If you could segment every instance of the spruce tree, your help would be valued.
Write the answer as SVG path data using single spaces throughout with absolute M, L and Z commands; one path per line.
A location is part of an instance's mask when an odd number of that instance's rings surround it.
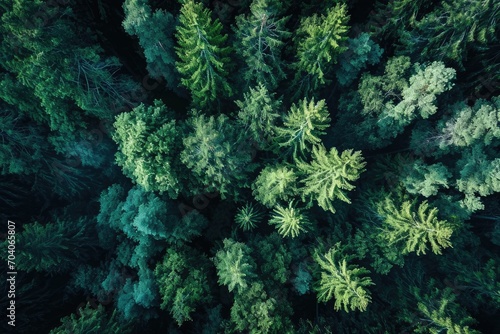
M 209 103 L 224 96 L 232 96 L 232 90 L 227 80 L 230 48 L 224 45 L 228 35 L 222 35 L 222 25 L 218 19 L 212 20 L 210 11 L 194 0 L 188 0 L 183 3 L 179 17 L 179 23 L 176 34 L 178 45 L 175 49 L 179 60 L 175 64 L 181 76 L 181 84 L 191 91 L 194 104 L 200 107 L 204 107 Z
M 289 237 L 294 238 L 303 233 L 307 233 L 311 224 L 309 219 L 306 214 L 302 212 L 301 208 L 296 208 L 293 202 L 290 202 L 287 208 L 280 205 L 277 205 L 273 211 L 273 213 L 269 221 L 269 225 L 276 225 L 278 233 L 285 237 Z
M 347 33 L 349 28 L 347 24 L 349 17 L 347 13 L 347 8 L 345 4 L 338 4 L 335 6 L 327 9 L 326 15 L 319 15 L 315 14 L 301 20 L 300 25 L 296 32 L 297 36 L 297 62 L 292 65 L 297 71 L 295 82 L 299 87 L 299 91 L 303 91 L 307 92 L 316 89 L 327 82 L 326 77 L 329 73 L 329 69 L 333 63 L 336 63 L 339 55 L 348 49 L 344 44 L 347 39 Z
M 335 299 L 334 309 L 338 311 L 342 309 L 347 312 L 356 310 L 365 311 L 371 301 L 371 294 L 367 287 L 374 284 L 369 276 L 364 276 L 370 272 L 362 267 L 348 263 L 350 257 L 342 257 L 339 243 L 336 246 L 330 249 L 324 254 L 321 255 L 316 253 L 314 256 L 315 261 L 319 264 L 321 277 L 315 288 L 318 294 L 318 301 L 323 302 L 329 301 L 333 296 Z
M 236 24 L 235 35 L 237 40 L 235 48 L 236 52 L 244 59 L 246 65 L 242 75 L 249 85 L 253 85 L 259 83 L 270 90 L 274 90 L 277 86 L 279 81 L 285 78 L 285 67 L 281 57 L 281 52 L 284 46 L 286 40 L 291 34 L 285 27 L 289 17 L 283 17 L 283 4 L 275 0 L 254 0 L 250 6 L 250 13 L 247 15 L 240 15 L 236 17 Z
M 290 201 L 296 193 L 297 189 L 297 176 L 295 171 L 291 168 L 284 165 L 278 165 L 276 166 L 268 166 L 263 169 L 252 185 L 253 193 L 254 198 L 262 204 L 270 208 L 277 204 L 280 201 Z
M 302 155 L 310 151 L 312 146 L 321 142 L 320 136 L 325 134 L 324 130 L 330 126 L 330 115 L 325 103 L 325 100 L 321 100 L 315 103 L 314 99 L 309 100 L 303 99 L 296 104 L 292 104 L 288 114 L 284 116 L 283 125 L 276 128 L 275 144 L 279 147 L 284 147 L 286 152 L 293 153 L 294 156 Z
M 430 247 L 433 253 L 438 254 L 442 254 L 443 249 L 451 246 L 450 238 L 453 232 L 453 225 L 446 221 L 437 218 L 438 208 L 430 208 L 426 200 L 416 207 L 415 203 L 408 201 L 403 201 L 399 209 L 390 197 L 386 197 L 385 200 L 380 202 L 377 209 L 378 213 L 383 217 L 384 223 L 380 233 L 381 237 L 390 245 L 394 245 L 404 253 L 416 252 L 417 255 L 426 254 L 426 250 Z
M 296 159 L 296 164 L 299 171 L 302 176 L 301 182 L 302 186 L 298 189 L 303 200 L 310 205 L 313 201 L 317 201 L 318 205 L 325 210 L 335 213 L 333 202 L 336 198 L 349 204 L 350 202 L 346 192 L 351 191 L 356 188 L 351 182 L 356 181 L 364 170 L 365 163 L 360 151 L 345 150 L 339 155 L 337 148 L 331 148 L 329 153 L 323 145 L 314 146 L 312 153 L 312 161 L 308 163 Z

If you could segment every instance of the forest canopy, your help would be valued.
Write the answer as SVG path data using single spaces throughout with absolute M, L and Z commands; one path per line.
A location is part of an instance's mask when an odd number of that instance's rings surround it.
M 8 294 L 9 282 L 2 279 L 2 305 L 16 305 L 15 320 L 2 320 L 0 333 L 262 333 L 500 333 L 500 1 L 490 0 L 375 0 L 370 2 L 351 0 L 175 0 L 0 0 L 0 183 L 2 272 L 16 272 L 15 297 Z

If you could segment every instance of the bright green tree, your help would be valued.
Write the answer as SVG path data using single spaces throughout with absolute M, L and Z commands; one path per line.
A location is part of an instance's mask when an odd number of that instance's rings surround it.
M 319 15 L 315 14 L 301 20 L 300 25 L 296 32 L 297 36 L 297 62 L 292 65 L 298 71 L 294 81 L 299 87 L 299 91 L 306 91 L 313 90 L 326 83 L 326 77 L 332 64 L 337 62 L 338 56 L 348 49 L 344 44 L 347 39 L 347 33 L 349 28 L 347 24 L 349 17 L 346 4 L 338 4 L 335 6 L 327 9 L 325 15 Z
M 296 164 L 300 173 L 304 176 L 301 180 L 302 187 L 299 188 L 302 199 L 310 205 L 314 199 L 320 207 L 333 213 L 336 211 L 333 205 L 335 198 L 350 204 L 347 192 L 356 188 L 352 183 L 358 179 L 363 171 L 366 164 L 362 156 L 360 151 L 347 150 L 343 151 L 340 155 L 336 148 L 331 148 L 329 153 L 323 145 L 314 146 L 312 153 L 312 161 L 308 163 L 296 159 Z
M 210 302 L 211 298 L 207 279 L 208 273 L 209 261 L 201 255 L 186 246 L 179 248 L 168 248 L 162 260 L 157 264 L 155 269 L 155 273 L 160 293 L 162 299 L 161 308 L 169 311 L 172 316 L 180 327 L 184 322 L 192 320 L 192 315 L 198 306 Z
M 279 81 L 285 78 L 284 64 L 281 58 L 281 52 L 284 46 L 286 39 L 292 34 L 287 31 L 285 25 L 290 17 L 283 17 L 283 4 L 275 0 L 254 0 L 250 6 L 250 13 L 247 15 L 240 15 L 236 17 L 236 27 L 235 32 L 237 41 L 235 48 L 236 52 L 244 59 L 246 66 L 243 71 L 243 76 L 246 81 L 252 85 L 259 83 L 273 91 L 277 86 Z
M 297 181 L 297 176 L 295 171 L 291 168 L 284 165 L 278 165 L 276 166 L 266 166 L 260 173 L 252 185 L 253 193 L 254 198 L 262 204 L 270 208 L 276 205 L 280 201 L 290 201 L 296 193 Z
M 175 89 L 177 85 L 177 76 L 175 68 L 175 56 L 173 39 L 175 24 L 173 15 L 163 10 L 157 10 L 153 12 L 151 8 L 148 4 L 148 0 L 126 0 L 123 5 L 125 14 L 125 18 L 122 24 L 127 33 L 137 37 L 142 48 L 147 62 L 147 69 L 150 75 L 154 78 L 164 78 L 167 82 L 167 86 L 171 89 Z
M 235 216 L 235 221 L 238 226 L 244 231 L 248 231 L 253 229 L 258 226 L 256 225 L 261 222 L 264 216 L 264 213 L 251 203 L 246 203 L 243 207 L 239 208 L 237 213 Z
M 294 238 L 303 233 L 307 233 L 311 224 L 309 219 L 305 213 L 303 213 L 301 209 L 295 207 L 294 202 L 289 202 L 288 208 L 277 204 L 269 221 L 269 225 L 276 225 L 278 233 L 285 237 L 289 237 Z
M 442 254 L 442 250 L 451 246 L 450 238 L 453 232 L 453 225 L 445 220 L 439 220 L 437 216 L 438 212 L 438 208 L 429 208 L 427 201 L 422 202 L 416 209 L 416 204 L 409 201 L 404 201 L 399 208 L 390 197 L 387 197 L 378 204 L 377 212 L 384 218 L 384 224 L 381 228 L 380 235 L 389 245 L 394 245 L 400 249 L 404 253 L 416 252 L 416 255 L 425 254 L 429 246 L 434 254 Z
M 181 84 L 190 90 L 195 105 L 202 107 L 213 101 L 222 97 L 232 95 L 232 90 L 226 78 L 228 70 L 230 47 L 224 46 L 227 36 L 221 33 L 222 25 L 218 19 L 212 20 L 210 11 L 203 7 L 203 3 L 198 3 L 193 0 L 188 0 L 183 3 L 179 17 L 179 23 L 176 34 L 178 45 L 175 49 L 179 59 L 176 63 L 177 70 L 181 73 Z
M 321 142 L 320 136 L 325 134 L 324 130 L 330 126 L 330 115 L 325 103 L 325 100 L 321 100 L 315 103 L 314 99 L 309 100 L 303 99 L 297 104 L 292 104 L 290 110 L 286 116 L 284 116 L 283 125 L 276 128 L 275 142 L 279 147 L 283 147 L 296 156 L 310 151 L 312 146 Z
M 219 283 L 227 286 L 230 292 L 236 289 L 237 292 L 240 293 L 248 288 L 250 282 L 255 277 L 256 265 L 250 254 L 250 248 L 243 243 L 235 241 L 231 239 L 223 239 L 223 248 L 218 251 L 213 259 L 219 279 Z
M 349 257 L 342 256 L 339 249 L 340 245 L 338 244 L 323 255 L 315 254 L 314 259 L 320 265 L 321 278 L 315 288 L 318 294 L 318 300 L 324 302 L 329 301 L 332 297 L 336 298 L 334 307 L 337 311 L 341 309 L 347 312 L 356 310 L 365 311 L 371 301 L 371 294 L 367 287 L 374 284 L 370 278 L 365 275 L 370 272 L 362 267 L 348 263 Z
M 176 198 L 182 189 L 181 174 L 182 168 L 177 159 L 180 149 L 180 133 L 172 112 L 167 109 L 161 101 L 156 100 L 152 106 L 140 105 L 129 112 L 118 115 L 114 124 L 113 140 L 118 144 L 118 151 L 116 155 L 116 163 L 122 167 L 123 172 L 139 185 L 148 191 L 154 191 L 167 192 L 171 198 Z

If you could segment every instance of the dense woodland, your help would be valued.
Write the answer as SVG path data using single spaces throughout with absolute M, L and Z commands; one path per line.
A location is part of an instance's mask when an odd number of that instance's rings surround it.
M 353 0 L 236 0 L 220 1 L 198 0 L 0 0 L 0 183 L 2 272 L 7 272 L 7 220 L 16 221 L 16 333 L 500 333 L 500 0 L 382 0 L 373 2 Z M 3 316 L 0 333 L 13 331 Z M 7 303 L 7 293 L 1 293 L 2 309 Z M 2 278 L 2 291 L 7 291 L 7 282 Z

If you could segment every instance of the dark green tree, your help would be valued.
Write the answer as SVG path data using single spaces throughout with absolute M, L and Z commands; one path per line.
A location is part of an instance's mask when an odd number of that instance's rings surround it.
M 163 10 L 155 10 L 154 12 L 148 4 L 148 0 L 126 0 L 123 5 L 125 13 L 125 18 L 122 24 L 126 32 L 137 37 L 142 48 L 147 62 L 147 68 L 150 75 L 154 78 L 164 78 L 167 82 L 167 87 L 175 90 L 178 81 L 175 66 L 175 55 L 173 38 L 175 27 L 175 21 L 173 15 Z
M 187 321 L 192 321 L 192 315 L 196 308 L 206 303 L 210 302 L 211 298 L 208 282 L 208 273 L 209 261 L 201 255 L 186 246 L 179 248 L 171 248 L 167 249 L 162 261 L 157 264 L 155 270 L 155 275 L 157 280 L 160 293 L 162 299 L 161 308 L 168 310 L 176 322 L 180 326 Z
M 284 64 L 281 57 L 281 53 L 287 39 L 292 34 L 286 30 L 285 25 L 290 17 L 283 17 L 284 8 L 284 4 L 274 0 L 254 0 L 250 6 L 250 13 L 247 15 L 240 15 L 236 17 L 236 23 L 235 34 L 237 41 L 235 47 L 236 52 L 244 59 L 246 65 L 243 71 L 243 77 L 247 81 L 248 85 L 261 84 L 270 90 L 274 90 L 280 81 L 286 77 L 285 73 Z

